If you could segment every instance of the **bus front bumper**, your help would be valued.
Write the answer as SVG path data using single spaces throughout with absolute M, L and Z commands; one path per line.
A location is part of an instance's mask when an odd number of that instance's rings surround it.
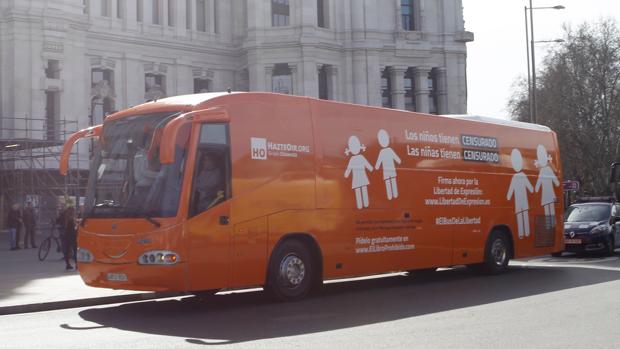
M 140 265 L 136 263 L 128 264 L 111 264 L 96 262 L 90 263 L 78 263 L 78 269 L 81 277 L 86 284 L 93 287 L 117 289 L 147 291 L 186 291 L 185 274 L 186 268 L 183 262 L 173 265 Z

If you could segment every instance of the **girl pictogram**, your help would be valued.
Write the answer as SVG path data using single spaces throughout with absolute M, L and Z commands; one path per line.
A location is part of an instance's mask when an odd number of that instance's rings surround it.
M 355 192 L 357 207 L 358 209 L 367 208 L 369 205 L 368 192 L 367 186 L 370 184 L 365 170 L 372 172 L 373 168 L 363 155 L 360 154 L 361 151 L 365 151 L 367 147 L 363 146 L 357 136 L 351 136 L 348 141 L 348 147 L 345 151 L 346 156 L 353 154 L 349 161 L 347 168 L 344 175 L 347 179 L 352 172 L 352 188 Z
M 527 238 L 530 234 L 529 219 L 529 206 L 528 202 L 527 191 L 533 192 L 534 190 L 526 175 L 522 170 L 523 166 L 523 159 L 519 149 L 513 149 L 511 154 L 512 166 L 516 174 L 513 175 L 507 195 L 507 200 L 510 200 L 514 195 L 515 207 L 515 213 L 517 221 L 519 239 L 523 239 L 524 234 Z
M 375 167 L 377 170 L 383 165 L 383 177 L 385 184 L 388 201 L 398 197 L 398 191 L 396 178 L 397 176 L 395 165 L 395 163 L 400 164 L 401 160 L 389 145 L 390 140 L 389 135 L 385 130 L 381 129 L 377 135 L 379 143 L 383 148 L 380 152 Z
M 542 187 L 541 204 L 544 209 L 546 222 L 546 226 L 551 228 L 555 226 L 555 206 L 556 196 L 554 190 L 554 185 L 559 186 L 560 185 L 559 181 L 549 163 L 552 160 L 550 156 L 543 145 L 538 145 L 537 150 L 537 159 L 535 162 L 535 166 L 540 169 L 538 178 L 535 187 L 535 191 L 538 192 Z

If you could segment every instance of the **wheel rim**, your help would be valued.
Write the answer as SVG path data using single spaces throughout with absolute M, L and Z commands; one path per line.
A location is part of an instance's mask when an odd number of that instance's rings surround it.
M 279 271 L 280 270 L 280 279 L 284 286 L 291 288 L 294 288 L 300 285 L 303 281 L 305 277 L 306 273 L 306 268 L 304 263 L 302 259 L 297 256 L 293 254 L 290 254 L 281 260 Z
M 41 261 L 45 259 L 47 257 L 51 243 L 48 238 L 41 243 L 39 250 L 39 258 Z
M 493 244 L 491 249 L 491 253 L 493 260 L 494 264 L 497 266 L 502 266 L 505 262 L 507 258 L 507 251 L 506 246 L 503 240 L 502 239 L 498 239 L 493 242 Z

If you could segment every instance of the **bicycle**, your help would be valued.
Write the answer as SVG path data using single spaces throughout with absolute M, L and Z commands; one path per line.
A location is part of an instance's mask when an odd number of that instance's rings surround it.
M 52 240 L 55 241 L 57 248 L 57 252 L 62 252 L 62 246 L 58 229 L 54 223 L 51 226 L 49 235 L 40 243 L 38 254 L 39 261 L 44 261 L 47 257 L 49 253 L 52 244 Z

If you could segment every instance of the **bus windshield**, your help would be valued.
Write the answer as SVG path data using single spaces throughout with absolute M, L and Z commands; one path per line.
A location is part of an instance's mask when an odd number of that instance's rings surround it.
M 161 135 L 166 124 L 181 113 L 166 113 L 130 116 L 106 123 L 101 138 L 96 147 L 94 153 L 86 200 L 85 217 L 129 218 L 174 217 L 177 212 L 189 137 L 189 126 L 181 129 L 176 145 L 175 154 L 175 163 L 162 165 L 159 160 L 159 146 Z

